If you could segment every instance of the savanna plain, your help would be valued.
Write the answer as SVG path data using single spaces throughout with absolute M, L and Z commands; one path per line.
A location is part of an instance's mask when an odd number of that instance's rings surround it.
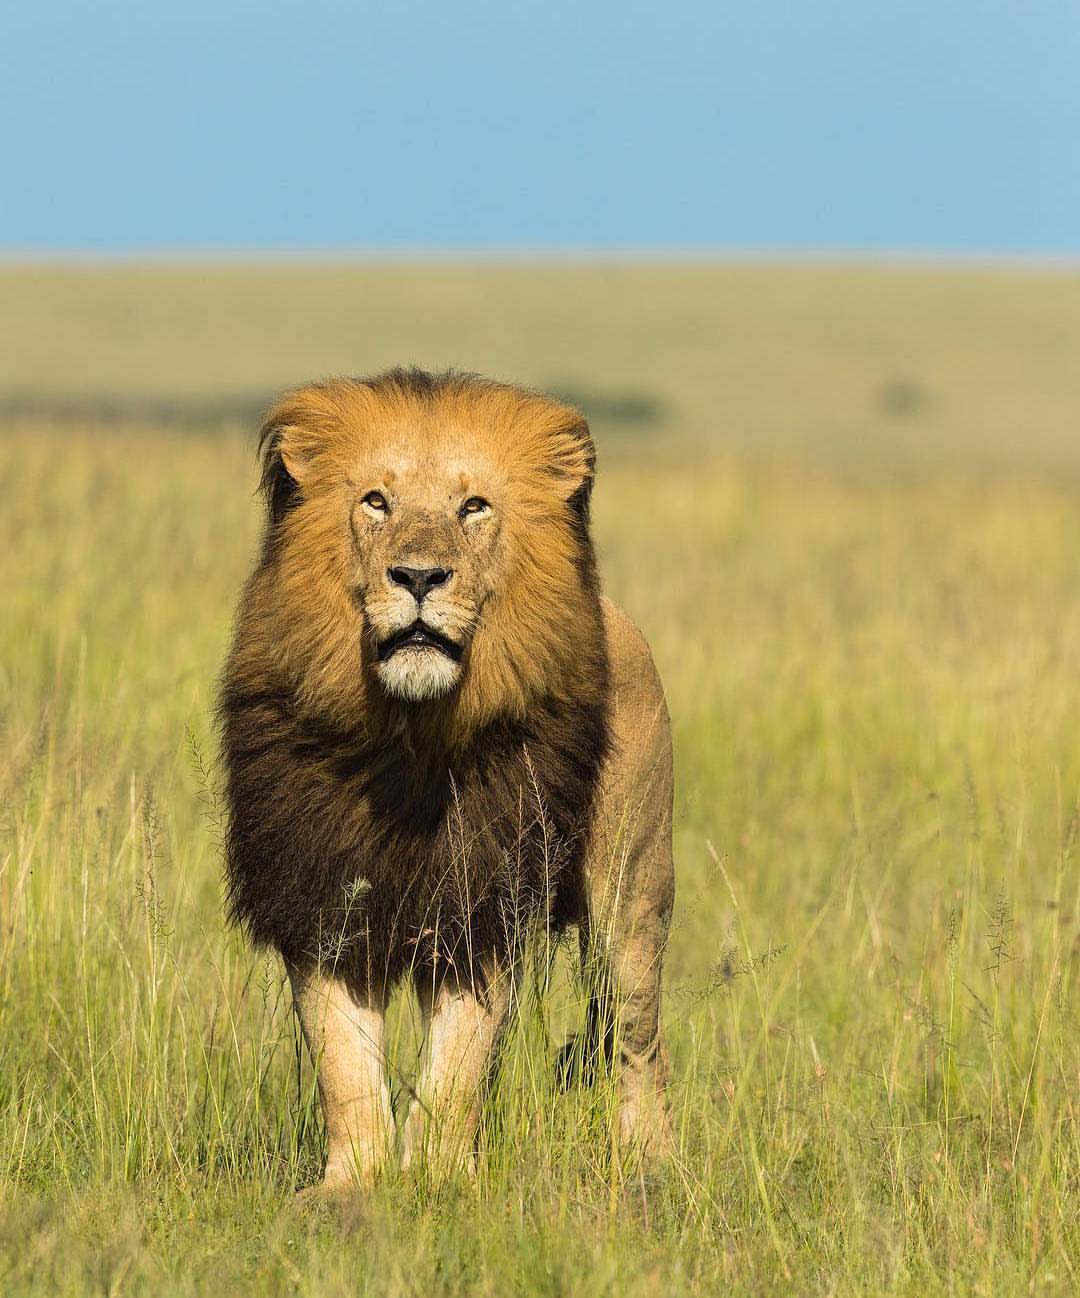
M 1063 268 L 830 265 L 295 263 L 0 267 L 0 565 L 0 1292 L 18 1294 L 550 1295 L 1076 1293 L 1080 1272 L 1080 274 Z M 297 1204 L 294 1192 L 318 1176 L 323 1135 L 279 962 L 253 953 L 222 921 L 221 811 L 212 704 L 236 595 L 252 558 L 259 520 L 254 442 L 259 407 L 289 382 L 402 362 L 478 370 L 568 394 L 591 414 L 599 449 L 595 526 L 604 584 L 648 633 L 666 688 L 675 731 L 677 905 L 668 957 L 665 1012 L 676 1150 L 667 1167 L 645 1170 L 619 1157 L 609 1141 L 610 1082 L 561 1093 L 553 1059 L 582 1012 L 568 949 L 538 947 L 487 1109 L 476 1178 L 387 1175 L 370 1194 L 334 1208 Z M 417 1011 L 405 999 L 392 1017 L 391 1072 L 400 1110 L 417 1067 Z

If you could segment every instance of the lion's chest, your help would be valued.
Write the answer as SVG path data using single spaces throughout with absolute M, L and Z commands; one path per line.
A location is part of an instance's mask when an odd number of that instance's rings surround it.
M 552 735 L 537 731 L 493 744 L 472 760 L 419 767 L 409 752 L 349 753 L 302 760 L 294 745 L 232 765 L 231 785 L 230 879 L 234 912 L 257 940 L 271 942 L 291 960 L 316 960 L 344 965 L 367 977 L 397 979 L 411 964 L 512 949 L 540 917 L 559 913 L 559 897 L 577 877 L 585 847 L 598 762 L 587 723 Z
M 450 770 L 422 785 L 393 774 L 370 782 L 360 792 L 357 808 L 358 834 L 344 849 L 336 874 L 343 893 L 357 893 L 359 902 L 345 926 L 355 933 L 368 926 L 384 936 L 387 944 L 420 954 L 434 947 L 453 952 L 466 941 L 503 947 L 522 937 L 536 917 L 552 909 L 562 880 L 576 867 L 584 837 L 585 807 L 555 796 L 522 759 L 507 757 L 482 769 Z M 334 899 L 327 895 L 324 905 L 334 906 Z

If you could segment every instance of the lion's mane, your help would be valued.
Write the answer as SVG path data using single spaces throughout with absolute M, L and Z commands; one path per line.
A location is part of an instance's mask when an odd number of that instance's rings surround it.
M 297 965 L 329 961 L 356 985 L 393 984 L 408 968 L 442 960 L 473 967 L 479 957 L 509 955 L 539 917 L 558 927 L 575 914 L 597 780 L 608 743 L 608 669 L 589 515 L 594 453 L 587 426 L 578 411 L 534 393 L 468 376 L 395 370 L 369 380 L 335 380 L 288 393 L 267 418 L 261 439 L 267 517 L 260 557 L 241 602 L 219 703 L 229 816 L 226 850 L 229 910 L 256 943 L 273 945 Z M 418 707 L 387 698 L 363 668 L 363 628 L 348 586 L 348 539 L 325 508 L 355 440 L 378 423 L 421 408 L 494 438 L 513 471 L 515 516 L 509 520 L 514 575 L 491 599 L 473 641 L 466 678 L 451 697 Z M 327 492 L 303 492 L 286 469 L 280 446 L 284 435 L 309 443 Z

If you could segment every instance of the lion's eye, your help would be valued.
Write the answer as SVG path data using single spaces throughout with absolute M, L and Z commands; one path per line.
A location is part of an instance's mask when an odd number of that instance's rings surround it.
M 362 503 L 370 509 L 378 513 L 386 513 L 388 510 L 388 503 L 384 495 L 377 491 L 371 491 L 363 497 Z
M 476 515 L 487 512 L 490 508 L 490 503 L 481 497 L 475 496 L 467 499 L 461 506 L 460 513 L 463 517 L 465 516 Z

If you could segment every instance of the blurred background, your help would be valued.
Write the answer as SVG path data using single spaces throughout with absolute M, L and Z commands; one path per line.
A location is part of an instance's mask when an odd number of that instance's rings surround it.
M 795 4 L 520 4 L 190 3 L 172 10 L 114 0 L 18 7 L 5 18 L 6 71 L 0 93 L 8 177 L 0 201 L 0 419 L 200 426 L 252 420 L 280 386 L 331 372 L 361 373 L 402 361 L 479 370 L 552 388 L 582 402 L 603 435 L 690 437 L 713 449 L 851 458 L 925 456 L 1064 467 L 1075 463 L 1080 219 L 1080 23 L 1070 0 Z
M 1080 15 L 1073 0 L 767 3 L 299 3 L 190 0 L 182 6 L 44 1 L 4 12 L 0 88 L 0 456 L 0 1253 L 5 1292 L 548 1293 L 552 1294 L 1076 1292 L 1078 1235 L 1080 697 Z M 667 1025 L 678 1148 L 671 1175 L 646 1193 L 613 1162 L 597 1100 L 555 1094 L 549 1059 L 582 1007 L 567 961 L 514 1038 L 479 1179 L 455 1195 L 391 1181 L 347 1228 L 277 1219 L 322 1157 L 317 1112 L 278 968 L 223 928 L 214 697 L 237 594 L 258 544 L 254 431 L 270 398 L 289 383 L 407 363 L 472 370 L 545 388 L 581 405 L 599 442 L 595 528 L 605 585 L 649 634 L 675 722 L 679 896 L 667 966 Z M 406 1005 L 391 1036 L 398 1107 L 415 1069 L 416 1026 Z

